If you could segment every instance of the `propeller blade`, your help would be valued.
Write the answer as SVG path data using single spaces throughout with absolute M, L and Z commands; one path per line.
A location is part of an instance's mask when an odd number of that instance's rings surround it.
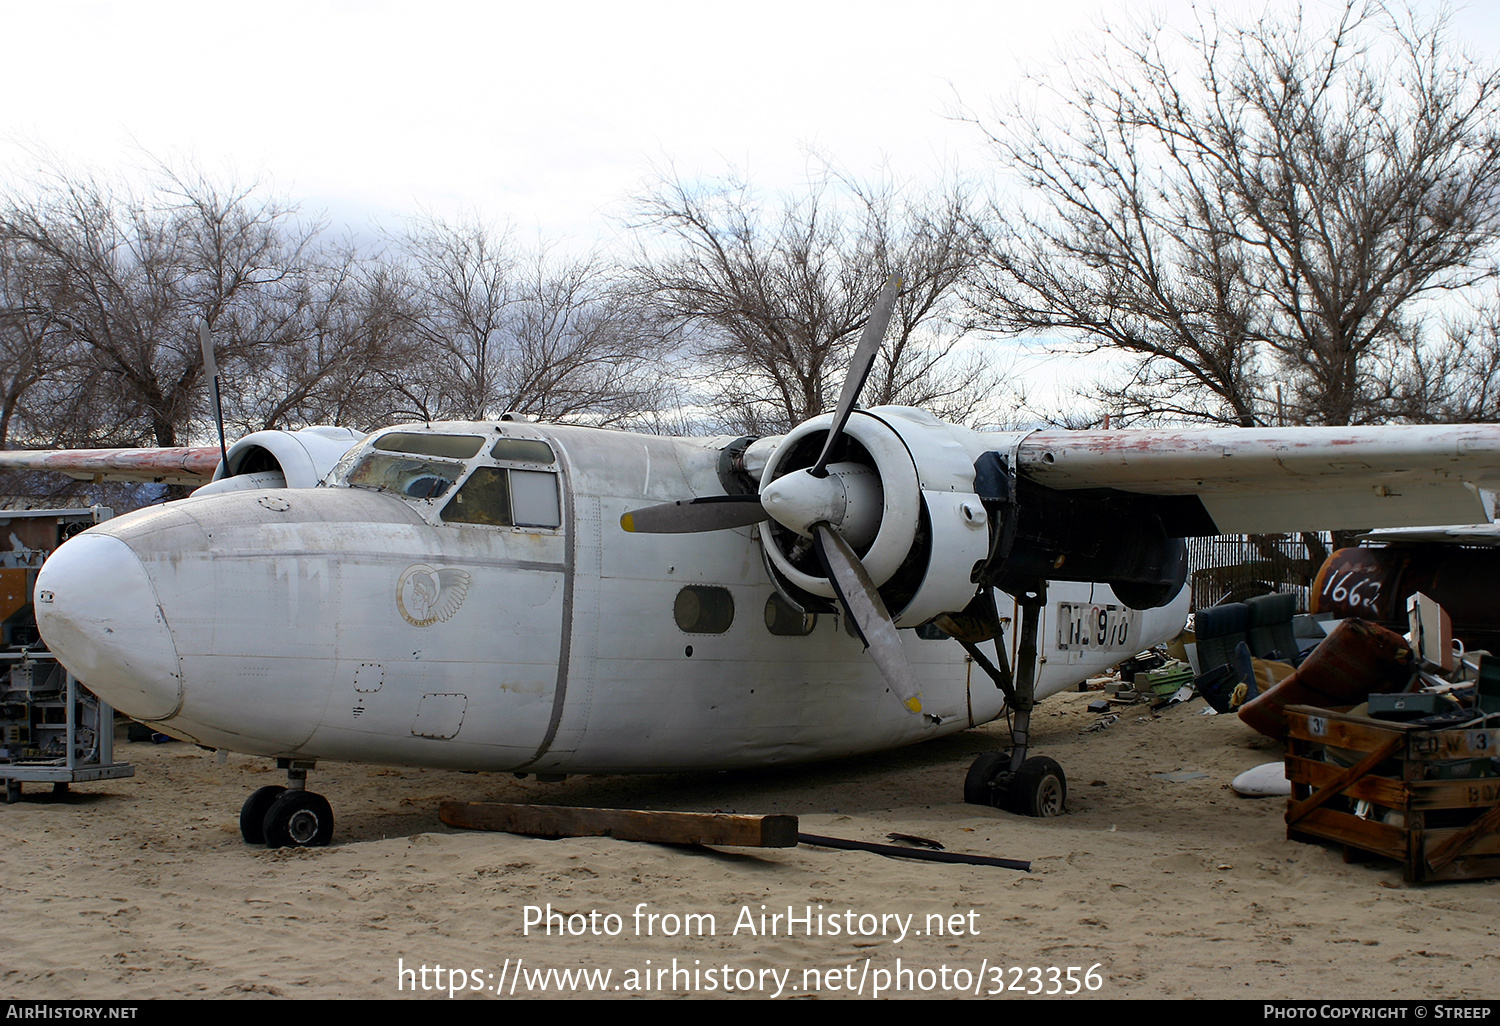
M 920 713 L 922 708 L 920 689 L 907 658 L 892 620 L 876 588 L 853 550 L 827 522 L 814 525 L 814 541 L 819 558 L 845 609 L 892 690 L 909 712 Z
M 861 337 L 842 388 L 834 418 L 822 452 L 809 472 L 815 477 L 824 477 L 834 447 L 841 435 L 858 397 L 873 367 L 873 363 L 883 341 L 901 282 L 898 275 L 892 274 L 883 287 Z
M 744 527 L 770 519 L 756 494 L 700 497 L 642 508 L 622 514 L 620 521 L 624 531 L 636 533 L 695 533 Z
M 206 321 L 200 321 L 198 325 L 198 335 L 203 358 L 206 376 L 210 384 L 221 451 L 221 457 L 226 475 L 230 473 L 227 463 L 227 447 L 222 409 L 220 384 L 210 328 Z

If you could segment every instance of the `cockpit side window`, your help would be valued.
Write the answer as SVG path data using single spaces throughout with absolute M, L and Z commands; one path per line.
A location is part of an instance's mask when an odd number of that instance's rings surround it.
M 513 526 L 510 508 L 510 494 L 507 470 L 502 468 L 478 467 L 442 510 L 441 516 L 445 522 L 479 524 L 494 526 Z
M 547 472 L 513 469 L 509 473 L 513 515 L 517 525 L 556 528 L 561 522 L 557 482 L 557 475 Z
M 494 467 L 477 467 L 443 509 L 441 515 L 445 522 L 502 526 L 535 527 L 554 529 L 561 525 L 557 478 L 555 473 Z

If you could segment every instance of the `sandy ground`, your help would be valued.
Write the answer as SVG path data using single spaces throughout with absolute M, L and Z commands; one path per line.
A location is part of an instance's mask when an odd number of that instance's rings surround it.
M 1067 694 L 1039 707 L 1036 750 L 1058 759 L 1070 777 L 1069 814 L 1032 821 L 959 801 L 966 765 L 1005 736 L 998 725 L 896 753 L 772 771 L 645 777 L 581 777 L 551 785 L 499 776 L 325 764 L 309 778 L 339 816 L 335 844 L 322 850 L 272 851 L 244 846 L 237 833 L 238 806 L 252 788 L 282 779 L 264 760 L 216 755 L 185 745 L 119 744 L 118 756 L 137 765 L 134 779 L 80 785 L 60 801 L 41 789 L 0 812 L 0 995 L 8 998 L 331 997 L 445 999 L 453 985 L 468 999 L 588 990 L 534 982 L 533 972 L 609 969 L 608 995 L 873 996 L 1018 995 L 1026 990 L 1071 990 L 1106 998 L 1500 998 L 1499 881 L 1408 887 L 1394 863 L 1345 864 L 1338 849 L 1285 840 L 1282 799 L 1240 800 L 1227 787 L 1234 775 L 1283 753 L 1230 717 L 1204 717 L 1201 699 L 1151 717 L 1132 709 L 1106 730 L 1088 733 L 1087 695 Z M 804 832 L 881 842 L 892 830 L 935 838 L 952 850 L 1032 860 L 1032 872 L 923 863 L 805 846 L 771 850 L 677 847 L 591 838 L 550 841 L 443 827 L 437 805 L 445 799 L 519 801 L 653 809 L 797 814 Z M 582 937 L 526 926 L 527 908 L 569 915 Z M 1200 770 L 1206 777 L 1173 782 L 1157 775 Z M 760 914 L 784 916 L 762 933 Z

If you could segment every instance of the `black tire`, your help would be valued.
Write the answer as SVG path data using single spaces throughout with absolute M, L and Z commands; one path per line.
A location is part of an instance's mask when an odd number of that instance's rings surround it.
M 1004 752 L 988 752 L 976 757 L 965 778 L 963 795 L 965 803 L 1001 808 L 1006 791 L 996 785 L 997 777 L 1008 768 L 1009 755 Z
M 1033 757 L 1025 761 L 1015 775 L 1009 789 L 1009 806 L 1011 810 L 1023 815 L 1040 818 L 1062 815 L 1065 810 L 1066 796 L 1066 778 L 1059 764 L 1047 757 Z
M 334 821 L 331 806 L 321 795 L 303 790 L 288 790 L 272 804 L 266 814 L 263 825 L 265 841 L 268 848 L 292 847 L 325 847 L 333 837 Z
M 269 785 L 254 791 L 246 800 L 242 806 L 239 823 L 243 840 L 248 844 L 265 844 L 264 824 L 267 812 L 275 802 L 287 789 L 280 785 Z

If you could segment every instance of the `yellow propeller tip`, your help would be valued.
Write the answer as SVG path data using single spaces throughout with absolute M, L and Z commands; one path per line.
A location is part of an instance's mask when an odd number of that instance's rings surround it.
M 631 513 L 626 513 L 621 515 L 620 522 L 621 526 L 625 531 L 634 533 L 634 529 L 633 518 Z

